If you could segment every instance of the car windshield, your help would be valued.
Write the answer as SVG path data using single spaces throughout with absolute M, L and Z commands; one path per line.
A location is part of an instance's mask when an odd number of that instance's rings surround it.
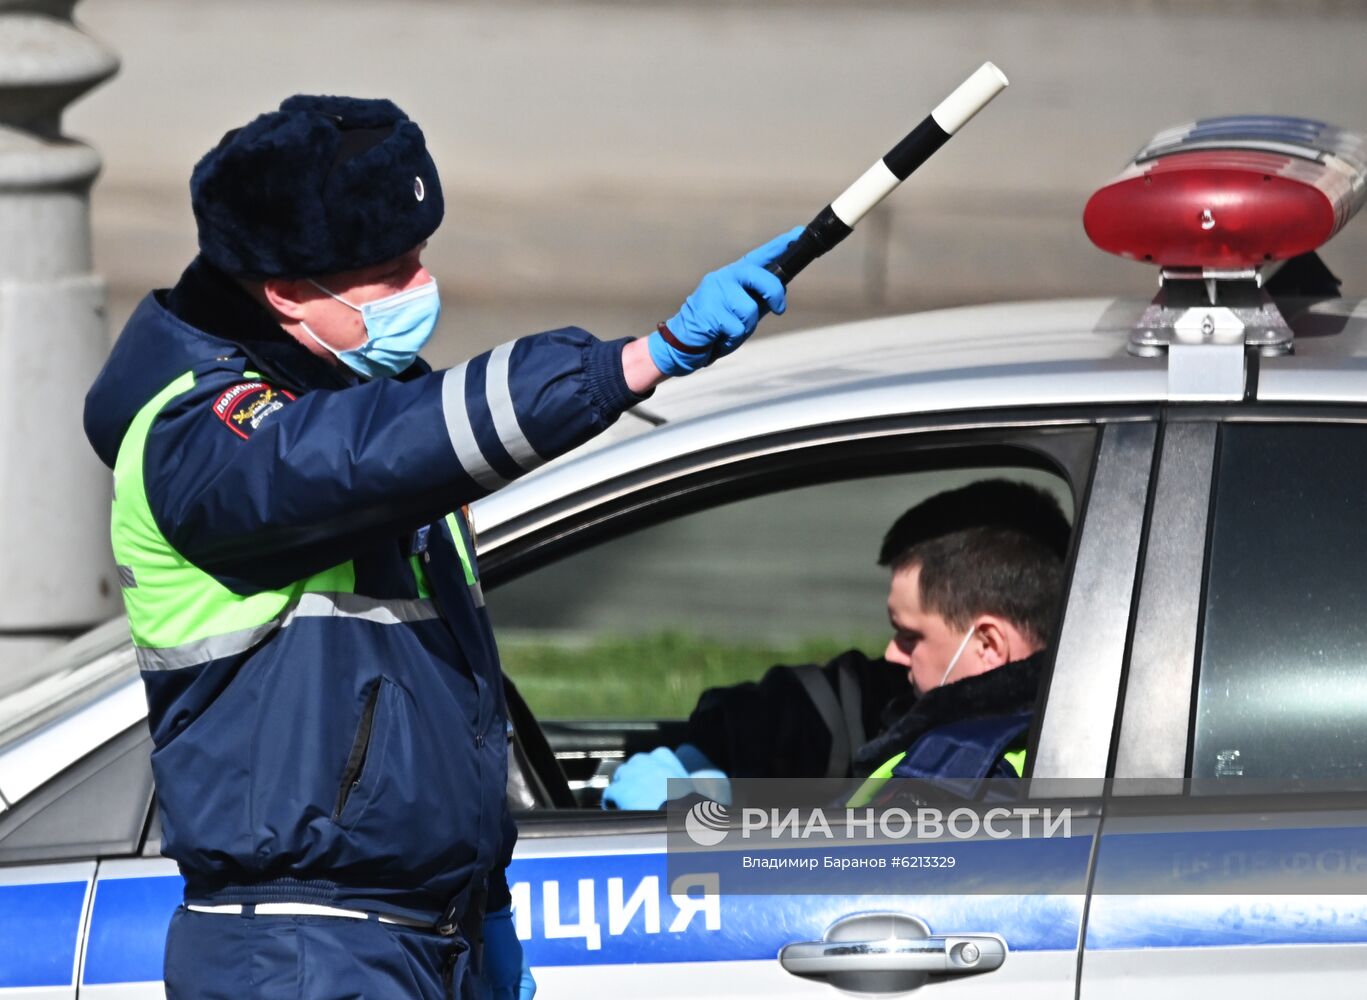
M 23 686 L 0 696 L 0 749 L 15 742 L 59 715 L 75 710 L 129 679 L 137 676 L 137 667 L 126 618 L 121 616 L 98 627 L 52 652 L 28 672 L 32 679 Z

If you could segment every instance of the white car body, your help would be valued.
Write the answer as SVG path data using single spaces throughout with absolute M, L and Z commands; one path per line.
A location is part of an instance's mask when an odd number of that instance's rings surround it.
M 1299 425 L 1367 421 L 1367 302 L 1334 298 L 1286 311 L 1298 338 L 1292 356 L 1247 360 L 1242 394 L 1202 393 L 1172 378 L 1168 360 L 1132 357 L 1125 344 L 1148 303 L 1096 299 L 1005 304 L 894 317 L 757 340 L 705 373 L 668 384 L 600 439 L 482 501 L 473 510 L 483 564 L 517 571 L 590 526 L 611 536 L 615 520 L 651 504 L 667 513 L 677 496 L 765 463 L 792 461 L 800 479 L 806 456 L 853 447 L 942 448 L 1088 434 L 1096 447 L 1082 455 L 1070 583 L 1049 688 L 1030 753 L 1032 781 L 1144 777 L 1180 790 L 1186 777 L 1212 479 L 1222 427 L 1285 420 Z M 1102 807 L 1080 813 L 1072 831 L 1088 845 L 1072 889 L 1047 895 L 709 896 L 673 893 L 664 876 L 664 817 L 536 808 L 526 813 L 512 870 L 518 924 L 544 997 L 834 997 L 835 989 L 785 972 L 775 957 L 782 944 L 814 939 L 834 920 L 864 909 L 898 910 L 924 920 L 936 934 L 980 932 L 1004 937 L 1010 954 L 997 971 L 933 985 L 963 1000 L 1151 996 L 1282 996 L 1293 990 L 1334 996 L 1358 994 L 1367 965 L 1367 897 L 1314 887 L 1305 893 L 1240 892 L 1237 879 L 1218 894 L 1104 894 L 1094 882 L 1127 836 L 1184 837 L 1209 830 L 1313 829 L 1362 838 L 1361 802 L 1350 798 L 1299 806 L 1293 796 L 1270 821 L 1268 810 L 1153 808 L 1137 818 Z M 158 853 L 144 702 L 125 627 L 114 621 L 66 650 L 46 679 L 0 703 L 0 997 L 161 997 L 159 929 L 180 897 L 179 875 Z M 90 826 L 46 850 L 43 830 Z

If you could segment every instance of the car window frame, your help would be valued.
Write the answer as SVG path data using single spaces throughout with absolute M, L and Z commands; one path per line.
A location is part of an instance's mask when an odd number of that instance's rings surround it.
M 596 543 L 602 528 L 612 522 L 614 536 L 660 520 L 649 509 L 663 503 L 675 503 L 685 493 L 700 497 L 717 476 L 744 465 L 751 477 L 773 472 L 766 464 L 798 450 L 814 452 L 821 448 L 867 447 L 874 454 L 898 438 L 916 439 L 933 448 L 940 436 L 979 435 L 1065 429 L 1156 419 L 1156 409 L 1131 406 L 1010 410 L 999 414 L 973 412 L 879 419 L 738 440 L 721 446 L 626 472 L 545 504 L 530 514 L 492 526 L 481 525 L 476 511 L 481 578 L 487 591 L 532 568 L 528 564 L 564 555 Z M 1090 480 L 1090 467 L 1084 475 L 1066 472 L 1078 511 Z M 696 505 L 694 511 L 726 501 L 720 499 Z M 687 512 L 687 508 L 675 508 L 674 516 Z M 857 478 L 850 474 L 825 480 Z M 620 519 L 632 517 L 629 528 Z
M 1230 405 L 1165 406 L 1155 495 L 1146 524 L 1143 578 L 1135 606 L 1134 640 L 1126 653 L 1121 706 L 1107 778 L 1115 779 L 1109 794 L 1131 800 L 1149 800 L 1153 809 L 1165 803 L 1198 813 L 1237 812 L 1245 801 L 1288 810 L 1361 807 L 1367 795 L 1361 791 L 1322 789 L 1192 794 L 1192 760 L 1200 681 L 1200 653 L 1211 545 L 1220 432 L 1224 426 L 1238 424 L 1367 424 L 1367 411 L 1352 404 L 1243 403 Z M 1168 659 L 1160 664 L 1136 662 L 1135 648 L 1144 653 L 1143 635 L 1170 632 L 1166 648 Z M 1185 601 L 1193 586 L 1176 572 L 1158 573 L 1151 569 L 1178 551 L 1185 568 L 1195 567 L 1199 599 Z
M 1045 673 L 1041 704 L 1030 733 L 1031 758 L 1026 775 L 1036 787 L 1030 793 L 1039 797 L 1090 798 L 1102 795 L 1109 765 L 1135 611 L 1134 599 L 1141 560 L 1145 519 L 1148 515 L 1160 424 L 1156 421 L 1113 423 L 1106 426 L 1084 502 L 1078 507 L 1073 540 L 1073 559 L 1066 585 L 1066 602 L 1050 669 Z
M 896 449 L 924 454 L 982 449 L 1036 449 L 1043 466 L 1063 474 L 1073 495 L 1075 528 L 1065 580 L 1071 595 L 1074 561 L 1088 523 L 1111 522 L 1107 538 L 1091 545 L 1095 556 L 1126 572 L 1124 550 L 1113 546 L 1117 517 L 1090 508 L 1099 460 L 1108 450 L 1115 453 L 1104 503 L 1127 499 L 1137 478 L 1141 482 L 1140 495 L 1146 495 L 1158 420 L 1157 407 L 1092 406 L 991 413 L 884 418 L 854 427 L 824 427 L 797 433 L 743 441 L 628 474 L 595 486 L 592 496 L 568 496 L 559 503 L 560 518 L 547 518 L 530 530 L 515 524 L 481 534 L 481 568 L 486 587 L 490 591 L 553 557 L 557 558 L 645 525 L 733 499 L 717 492 L 719 481 L 750 482 L 765 473 L 765 459 L 784 455 L 790 467 L 809 468 L 816 462 L 791 462 L 794 449 L 810 450 L 804 459 L 819 455 L 821 449 L 865 449 L 864 461 Z M 1088 697 L 1051 713 L 1046 701 L 1030 734 L 1031 758 L 1038 757 L 1042 739 L 1054 741 L 1061 749 L 1044 755 L 1058 766 L 1069 767 L 1074 757 L 1065 749 L 1069 727 L 1084 724 L 1097 728 L 1087 745 L 1108 749 L 1118 696 L 1123 641 L 1114 650 L 1113 684 L 1090 685 Z M 586 809 L 534 809 L 515 812 L 523 836 L 597 835 L 620 828 L 623 833 L 664 829 L 664 814 L 613 813 Z M 1086 455 L 1061 462 L 1057 456 L 1038 451 L 1037 439 L 1086 428 L 1092 434 Z M 1137 547 L 1145 506 L 1142 501 L 1137 511 L 1129 508 L 1119 519 L 1122 533 L 1134 536 L 1136 550 L 1129 558 L 1128 575 L 1137 573 Z M 1113 612 L 1130 622 L 1132 584 L 1121 587 L 1123 607 Z M 823 481 L 806 478 L 746 495 Z M 1096 722 L 1095 698 L 1105 705 L 1104 722 Z M 1073 671 L 1078 672 L 1088 644 L 1080 644 Z M 857 478 L 850 473 L 830 478 Z
M 1186 767 L 1210 521 L 1210 504 L 1220 417 L 1199 411 L 1185 414 L 1167 413 L 1161 426 L 1151 499 L 1142 542 L 1140 579 L 1129 643 L 1125 654 L 1121 704 L 1106 776 L 1117 779 L 1116 794 L 1131 796 L 1180 794 Z

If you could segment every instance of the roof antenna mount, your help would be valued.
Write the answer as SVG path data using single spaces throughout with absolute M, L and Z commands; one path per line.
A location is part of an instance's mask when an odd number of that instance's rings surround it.
M 1137 328 L 1130 336 L 1128 352 L 1141 357 L 1158 357 L 1166 354 L 1174 343 L 1213 346 L 1224 345 L 1255 348 L 1264 357 L 1291 354 L 1294 348 L 1293 332 L 1264 285 L 1282 264 L 1275 262 L 1256 268 L 1233 270 L 1201 268 L 1163 268 L 1160 273 L 1160 290 L 1141 317 Z

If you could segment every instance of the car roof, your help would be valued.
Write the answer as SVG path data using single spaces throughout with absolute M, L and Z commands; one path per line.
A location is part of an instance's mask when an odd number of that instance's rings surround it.
M 1149 301 L 1138 299 L 1094 298 L 1014 302 L 928 311 L 848 323 L 756 339 L 723 362 L 688 377 L 664 383 L 643 407 L 670 420 L 685 419 L 800 392 L 821 392 L 892 375 L 911 377 L 933 373 L 973 373 L 990 382 L 1058 361 L 1094 367 L 1088 376 L 1110 373 L 1096 395 L 1117 392 L 1117 400 L 1130 396 L 1136 376 L 1148 383 L 1153 372 L 1165 370 L 1164 360 L 1133 358 L 1126 352 L 1127 337 L 1138 328 Z M 1344 359 L 1367 354 L 1367 300 L 1333 299 L 1289 304 L 1284 310 L 1297 335 L 1296 353 L 1270 367 L 1300 367 L 1296 361 L 1311 358 L 1317 368 L 1338 367 Z M 1102 363 L 1121 360 L 1119 367 Z
M 685 379 L 675 379 L 663 384 L 644 408 L 672 420 L 687 419 L 798 394 L 827 393 L 896 376 L 910 380 L 929 373 L 981 372 L 983 378 L 1000 378 L 1054 362 L 1099 363 L 1124 356 L 1124 333 L 1136 322 L 1144 303 L 1107 299 L 1010 303 L 946 309 L 860 321 L 768 337 L 759 337 L 728 359 Z M 1126 366 L 1136 374 L 1154 366 Z
M 627 473 L 721 445 L 783 431 L 906 414 L 1043 406 L 1142 404 L 1173 401 L 1165 358 L 1139 358 L 1127 353 L 1127 343 L 1149 304 L 1148 300 L 1095 298 L 1008 303 L 955 308 L 875 319 L 756 339 L 730 358 L 687 378 L 670 380 L 602 436 L 476 504 L 476 524 L 481 533 L 522 517 L 555 500 Z M 1257 392 L 1258 401 L 1367 402 L 1367 300 L 1333 299 L 1282 304 L 1297 339 L 1293 355 L 1262 360 Z

